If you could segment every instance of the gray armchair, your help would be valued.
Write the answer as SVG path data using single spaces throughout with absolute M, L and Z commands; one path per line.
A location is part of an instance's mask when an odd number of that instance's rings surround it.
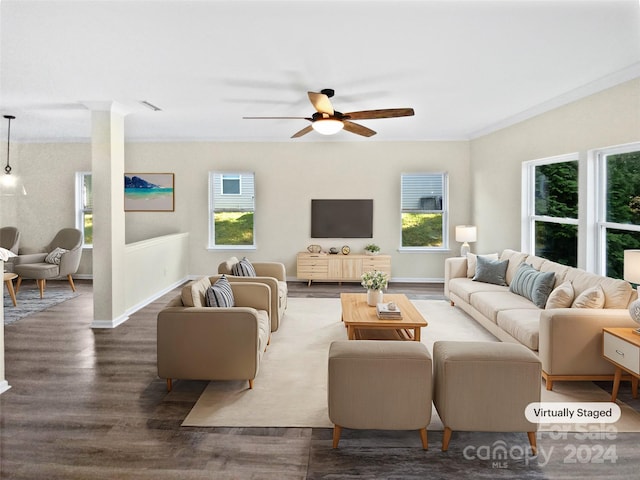
M 21 235 L 19 231 L 16 227 L 2 227 L 0 230 L 0 247 L 9 250 L 15 254 L 18 255 L 20 240 Z
M 16 227 L 2 227 L 0 230 L 0 247 L 10 251 L 17 256 L 18 254 L 21 234 Z M 12 257 L 5 261 L 5 271 L 9 272 L 13 272 L 14 257 Z
M 40 292 L 40 297 L 43 297 L 47 279 L 56 279 L 66 277 L 73 291 L 75 291 L 75 286 L 71 275 L 76 272 L 79 266 L 82 252 L 82 232 L 74 228 L 64 228 L 59 231 L 42 253 L 37 253 L 21 255 L 14 259 L 14 271 L 18 276 L 16 291 L 18 291 L 23 279 L 36 279 Z

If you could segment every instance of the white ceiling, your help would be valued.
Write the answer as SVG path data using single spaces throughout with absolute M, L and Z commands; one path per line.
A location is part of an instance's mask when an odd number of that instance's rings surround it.
M 281 1 L 155 0 L 62 1 L 2 0 L 0 4 L 0 113 L 17 115 L 10 132 L 14 141 L 87 141 L 90 137 L 90 114 L 85 102 L 119 102 L 130 112 L 125 123 L 127 141 L 168 140 L 257 141 L 410 141 L 471 138 L 640 75 L 640 0 L 542 1 Z M 243 120 L 242 116 L 309 116 L 314 112 L 305 92 L 335 88 L 334 107 L 343 112 L 381 108 L 414 107 L 415 117 L 359 121 L 379 134 L 368 139 L 343 131 L 329 139 L 313 132 L 297 140 L 288 137 L 308 124 L 305 120 Z M 163 109 L 157 113 L 139 104 L 143 99 Z M 0 121 L 0 134 L 6 135 L 6 125 Z

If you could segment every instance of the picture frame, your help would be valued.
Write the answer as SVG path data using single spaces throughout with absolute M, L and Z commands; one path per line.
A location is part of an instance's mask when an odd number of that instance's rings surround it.
M 124 173 L 124 208 L 125 212 L 173 212 L 175 209 L 175 177 L 174 173 Z

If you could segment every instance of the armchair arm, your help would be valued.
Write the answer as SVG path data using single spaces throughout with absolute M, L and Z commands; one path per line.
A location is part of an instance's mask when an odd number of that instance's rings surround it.
M 157 314 L 157 359 L 158 375 L 162 378 L 205 379 L 253 379 L 257 375 L 262 347 L 260 343 L 259 320 L 255 309 L 248 307 L 214 308 L 201 307 L 167 307 Z
M 445 260 L 444 293 L 445 297 L 449 298 L 449 289 L 448 284 L 450 279 L 455 278 L 467 278 L 467 257 L 451 257 L 446 259 Z
M 633 327 L 637 326 L 631 319 L 626 309 L 592 309 L 564 308 L 541 311 L 539 337 L 539 354 L 543 371 L 552 375 L 605 375 L 613 372 L 613 367 L 602 358 L 602 329 L 606 327 Z
M 279 262 L 253 262 L 252 264 L 256 272 L 257 276 L 266 277 L 272 277 L 279 281 L 286 281 L 286 270 L 284 264 Z
M 14 265 L 34 263 L 40 263 L 44 262 L 47 255 L 47 253 L 32 253 L 30 254 L 20 255 L 16 257 L 12 257 Z
M 231 281 L 231 287 L 233 292 L 235 303 L 237 307 L 249 307 L 256 310 L 266 310 L 271 319 L 271 290 L 269 286 L 264 283 L 250 282 L 239 282 Z
M 60 276 L 64 276 L 75 273 L 79 266 L 82 253 L 81 247 L 79 247 L 62 254 L 60 260 Z

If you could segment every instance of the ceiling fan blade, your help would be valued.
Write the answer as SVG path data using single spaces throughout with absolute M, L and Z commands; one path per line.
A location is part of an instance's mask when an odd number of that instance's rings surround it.
M 320 93 L 312 92 L 308 92 L 308 96 L 312 104 L 318 113 L 325 113 L 331 116 L 335 115 L 334 114 L 334 110 L 330 100 L 328 96 L 324 94 Z
M 411 108 L 398 108 L 394 109 L 384 109 L 360 111 L 345 113 L 344 116 L 351 120 L 374 119 L 399 117 L 410 116 L 414 116 L 414 110 Z
M 291 138 L 298 138 L 306 134 L 311 132 L 313 129 L 311 125 L 308 126 L 295 133 Z
M 370 137 L 376 134 L 376 132 L 368 128 L 356 123 L 345 120 L 343 120 L 344 130 L 366 137 Z

